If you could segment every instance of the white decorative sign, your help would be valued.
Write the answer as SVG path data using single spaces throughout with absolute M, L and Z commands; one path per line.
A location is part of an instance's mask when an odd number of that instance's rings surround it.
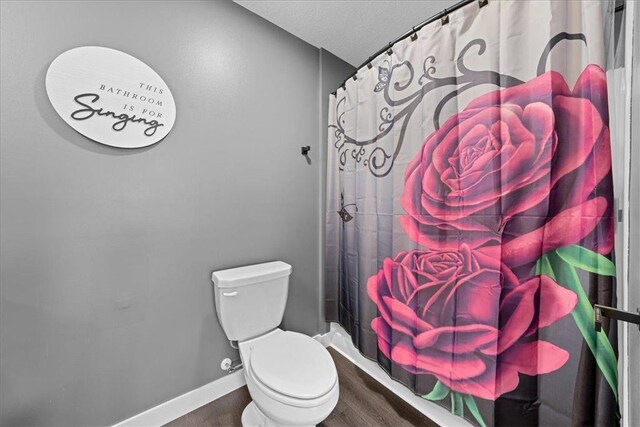
M 138 59 L 120 51 L 108 48 L 92 46 L 73 48 L 61 54 L 51 63 L 46 76 L 46 88 L 48 96 L 56 112 L 72 127 L 83 135 L 99 143 L 120 148 L 137 148 L 149 146 L 162 140 L 170 131 L 175 121 L 176 111 L 174 99 L 167 85 L 155 71 Z

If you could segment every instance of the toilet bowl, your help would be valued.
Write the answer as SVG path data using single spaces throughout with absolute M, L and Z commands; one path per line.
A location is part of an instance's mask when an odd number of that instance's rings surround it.
M 244 427 L 255 426 L 312 426 L 324 420 L 336 406 L 339 395 L 339 389 L 337 372 L 333 361 L 325 348 L 315 340 L 302 334 L 277 329 L 256 339 L 239 343 L 240 352 L 243 363 L 247 385 L 253 401 L 243 412 L 242 422 Z
M 334 362 L 327 350 L 319 342 L 303 334 L 278 329 L 282 320 L 287 299 L 291 266 L 279 261 L 212 272 L 217 317 L 228 339 L 237 342 L 244 368 L 244 374 L 252 400 L 242 413 L 242 423 L 243 427 L 272 426 L 312 426 L 324 420 L 336 406 L 339 395 L 338 377 Z

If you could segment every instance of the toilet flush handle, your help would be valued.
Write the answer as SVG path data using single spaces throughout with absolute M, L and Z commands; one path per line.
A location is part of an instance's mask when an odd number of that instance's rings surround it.
M 226 297 L 234 297 L 238 295 L 238 292 L 236 291 L 232 291 L 234 292 L 223 292 L 222 295 Z

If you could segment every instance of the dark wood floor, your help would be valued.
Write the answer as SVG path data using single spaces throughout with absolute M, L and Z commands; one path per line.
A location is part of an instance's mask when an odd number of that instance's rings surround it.
M 319 426 L 328 427 L 375 427 L 384 426 L 395 427 L 412 426 L 439 427 L 436 423 L 423 415 L 334 350 L 329 348 L 330 353 L 336 364 L 339 378 L 340 394 L 338 403 L 332 414 Z M 244 408 L 251 400 L 248 390 L 245 386 L 181 417 L 166 425 L 171 427 L 194 426 L 206 426 L 241 427 L 241 414 Z

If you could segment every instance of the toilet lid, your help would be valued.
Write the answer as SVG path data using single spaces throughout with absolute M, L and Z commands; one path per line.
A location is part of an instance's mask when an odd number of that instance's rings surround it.
M 327 394 L 333 387 L 337 380 L 337 374 L 334 362 L 329 354 L 321 344 L 312 338 L 298 333 L 284 332 L 256 344 L 252 351 L 250 361 L 252 372 L 259 381 L 276 392 L 292 397 L 302 399 L 312 399 Z

